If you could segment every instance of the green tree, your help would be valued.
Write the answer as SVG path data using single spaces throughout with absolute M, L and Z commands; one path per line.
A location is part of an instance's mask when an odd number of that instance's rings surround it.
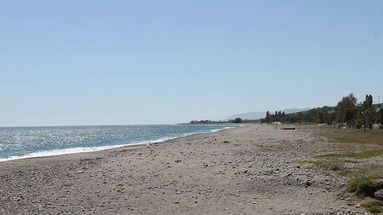
M 358 111 L 357 104 L 357 100 L 353 94 L 351 92 L 347 97 L 343 97 L 341 101 L 339 101 L 335 109 L 336 119 L 337 120 L 341 122 L 348 123 L 350 126 L 350 124 L 355 117 Z
M 383 108 L 380 108 L 377 114 L 378 123 L 383 124 Z
M 374 106 L 373 105 L 373 99 L 372 95 L 366 95 L 365 100 L 362 104 L 361 107 L 361 113 L 363 120 L 363 125 L 366 127 L 371 129 L 373 125 L 377 120 L 377 113 Z
M 236 118 L 234 121 L 234 123 L 241 123 L 242 121 L 242 119 L 240 118 Z
M 283 111 L 281 115 L 281 121 L 284 122 L 286 121 L 286 115 L 284 111 Z
M 372 95 L 366 95 L 365 100 L 362 104 L 362 108 L 365 109 L 365 110 L 373 107 L 373 99 Z
M 266 113 L 266 115 L 265 119 L 266 123 L 270 123 L 271 122 L 270 113 L 268 110 Z

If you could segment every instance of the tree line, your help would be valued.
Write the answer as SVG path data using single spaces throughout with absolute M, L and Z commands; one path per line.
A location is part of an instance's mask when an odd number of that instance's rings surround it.
M 215 124 L 232 123 L 237 123 L 248 122 L 245 120 L 240 119 L 242 118 L 236 118 L 231 120 L 225 121 L 220 121 L 204 120 L 194 120 L 189 122 L 189 124 Z
M 383 109 L 382 104 L 373 104 L 373 99 L 372 95 L 366 95 L 365 100 L 358 104 L 356 97 L 352 93 L 347 96 L 342 98 L 335 107 L 324 106 L 322 107 L 311 109 L 307 111 L 289 114 L 280 111 L 276 111 L 273 115 L 268 110 L 264 119 L 260 119 L 262 123 L 269 123 L 277 121 L 281 122 L 294 123 L 300 122 L 311 123 L 330 124 L 328 125 L 336 124 L 354 128 L 372 128 L 374 124 L 383 124 Z

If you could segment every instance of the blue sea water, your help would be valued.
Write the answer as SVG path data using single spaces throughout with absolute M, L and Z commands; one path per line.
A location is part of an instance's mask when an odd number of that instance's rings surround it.
M 198 133 L 214 132 L 223 129 L 230 128 L 225 126 L 199 125 L 127 125 L 123 126 L 79 126 L 57 127 L 20 127 L 0 128 L 0 161 L 32 157 L 38 157 L 100 150 L 129 145 L 143 144 L 151 142 L 161 142 L 170 139 Z

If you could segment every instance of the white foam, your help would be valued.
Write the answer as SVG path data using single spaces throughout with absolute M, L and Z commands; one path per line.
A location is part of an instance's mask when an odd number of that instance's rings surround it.
M 212 133 L 228 129 L 236 128 L 234 127 L 223 127 L 225 128 L 217 129 L 213 129 L 209 131 L 205 132 L 201 132 L 187 133 L 182 135 L 170 137 L 165 137 L 153 140 L 149 140 L 137 142 L 127 143 L 129 144 L 111 145 L 107 146 L 89 147 L 79 147 L 63 149 L 46 150 L 44 151 L 35 152 L 28 154 L 20 156 L 13 156 L 6 158 L 0 158 L 0 162 L 15 160 L 22 159 L 30 158 L 45 157 L 62 155 L 67 154 L 74 154 L 79 153 L 99 151 L 104 150 L 129 146 L 149 144 L 156 143 L 164 142 L 170 140 L 178 138 L 183 137 L 189 136 L 197 134 L 207 133 L 211 132 Z
M 28 154 L 20 156 L 13 156 L 6 158 L 0 158 L 0 162 L 14 160 L 29 158 L 44 157 L 55 156 L 67 154 L 71 154 L 87 152 L 91 152 L 104 150 L 123 147 L 128 146 L 140 145 L 154 143 L 164 142 L 168 140 L 176 138 L 177 137 L 165 137 L 160 139 L 144 141 L 130 143 L 126 144 L 114 145 L 103 146 L 93 147 L 79 147 L 63 149 L 57 149 L 41 151 Z
M 223 127 L 225 128 L 218 129 L 214 129 L 210 131 L 212 133 L 224 130 L 229 129 L 236 128 L 234 127 Z

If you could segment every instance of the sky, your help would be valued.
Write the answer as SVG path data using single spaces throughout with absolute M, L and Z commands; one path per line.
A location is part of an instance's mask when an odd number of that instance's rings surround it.
M 367 93 L 372 94 L 377 102 L 379 96 L 383 96 L 383 0 L 322 0 L 318 1 L 296 0 L 238 0 L 162 0 L 68 0 L 62 1 L 40 0 L 0 0 L 0 126 L 84 125 L 119 124 L 159 124 L 185 122 L 196 119 L 223 119 L 230 115 L 245 112 L 334 105 L 352 91 L 361 102 Z

